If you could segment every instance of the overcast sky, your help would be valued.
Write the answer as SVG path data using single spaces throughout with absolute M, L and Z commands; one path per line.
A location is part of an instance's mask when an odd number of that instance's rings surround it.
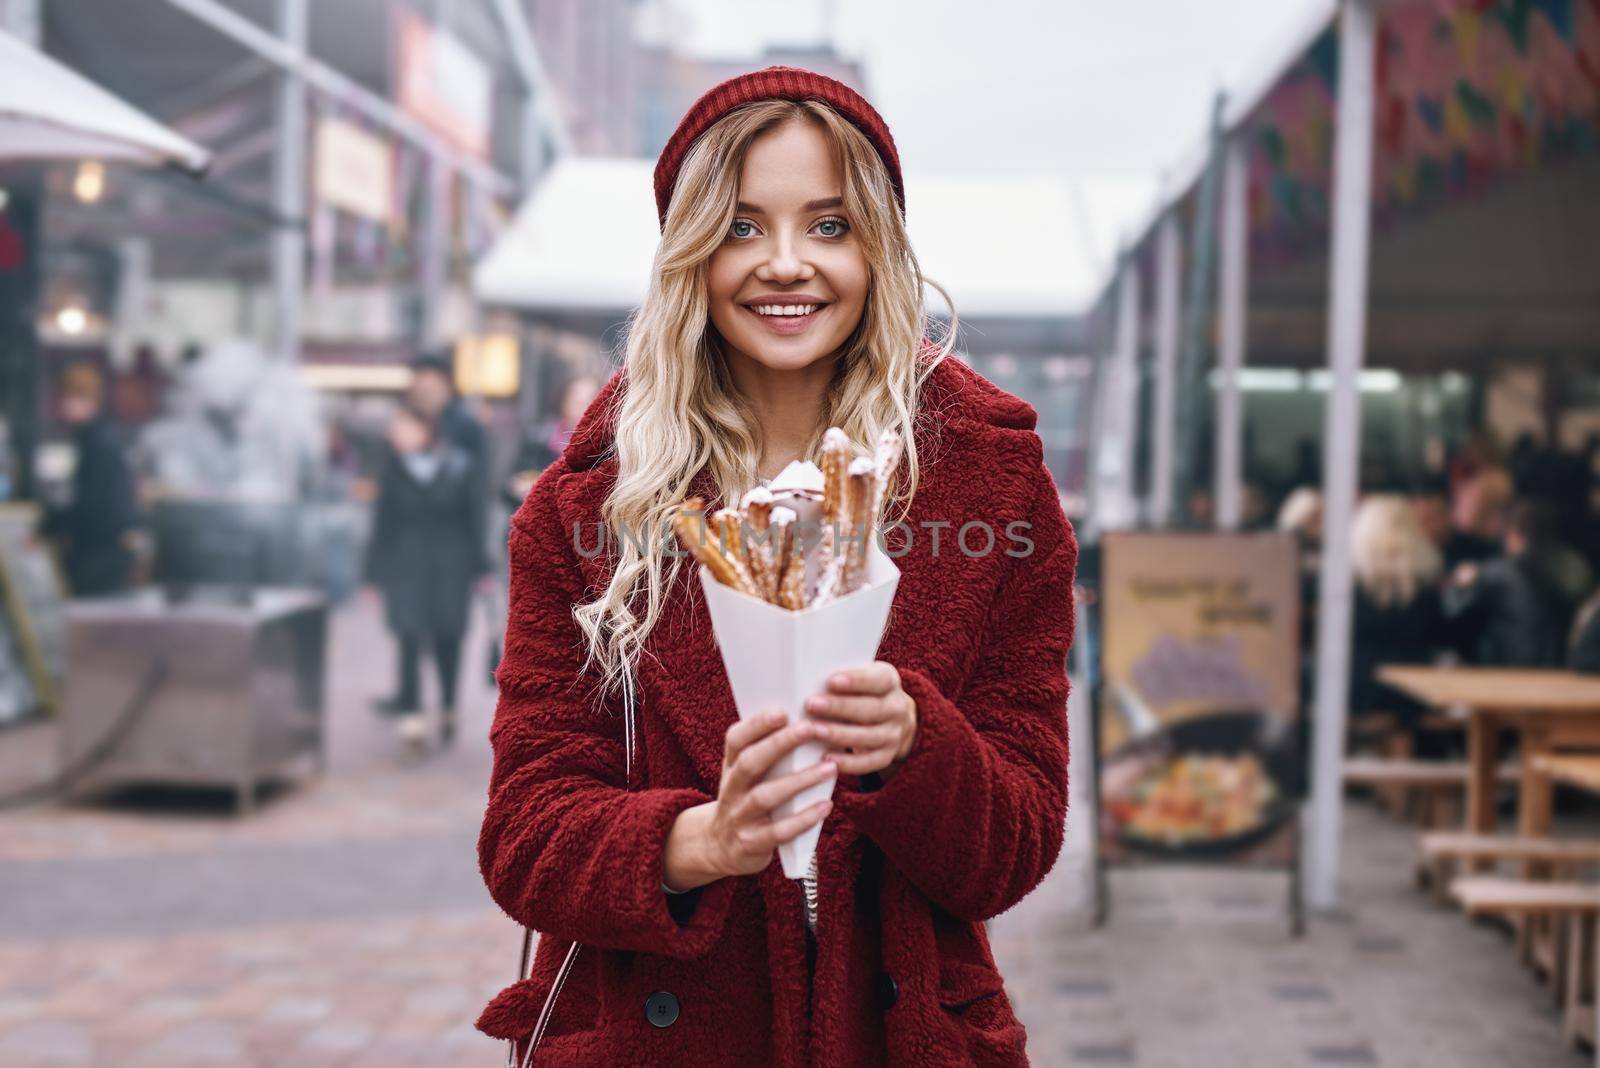
M 1160 179 L 1202 144 L 1213 95 L 1220 88 L 1243 89 L 1267 73 L 1308 19 L 1330 6 L 1328 0 L 984 0 L 788 0 L 653 0 L 673 10 L 667 22 L 682 48 L 706 55 L 755 57 L 766 45 L 815 44 L 825 39 L 830 8 L 834 43 L 843 54 L 865 61 L 871 99 L 888 120 L 908 171 L 1065 174 L 1077 180 L 1095 221 L 1097 251 L 1101 256 L 1148 216 Z

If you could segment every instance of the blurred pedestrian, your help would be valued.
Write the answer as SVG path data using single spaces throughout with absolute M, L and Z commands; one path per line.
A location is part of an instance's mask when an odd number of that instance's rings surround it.
M 1212 491 L 1208 488 L 1201 486 L 1193 489 L 1189 492 L 1179 524 L 1180 529 L 1200 531 L 1214 530 L 1216 524 L 1215 503 Z
M 1505 525 L 1506 512 L 1513 500 L 1513 487 L 1511 478 L 1504 468 L 1489 467 L 1479 470 L 1457 483 L 1451 511 L 1452 530 L 1443 547 L 1444 563 L 1447 571 L 1454 571 L 1461 563 L 1487 560 L 1499 554 Z
M 513 509 L 521 505 L 538 474 L 564 452 L 578 422 L 600 389 L 600 382 L 592 375 L 582 374 L 570 380 L 563 390 L 558 411 L 554 419 L 543 422 L 530 430 L 520 445 L 510 474 L 502 488 L 504 502 Z
M 434 352 L 420 356 L 412 363 L 413 377 L 407 395 L 408 404 L 424 418 L 436 423 L 443 439 L 467 453 L 481 475 L 487 479 L 490 459 L 488 435 L 484 426 L 455 388 L 450 357 L 445 353 Z
M 1382 711 L 1394 715 L 1402 727 L 1414 732 L 1425 708 L 1381 682 L 1376 675 L 1380 664 L 1392 662 L 1422 664 L 1431 662 L 1447 644 L 1438 589 L 1442 568 L 1441 554 L 1424 532 L 1409 501 L 1399 495 L 1375 494 L 1362 499 L 1352 523 L 1351 557 L 1354 576 L 1353 624 L 1349 703 L 1354 711 Z
M 1556 539 L 1552 511 L 1543 501 L 1520 501 L 1511 509 L 1501 555 L 1481 563 L 1469 562 L 1455 569 L 1445 589 L 1443 603 L 1446 614 L 1460 632 L 1474 661 L 1482 665 L 1527 667 L 1556 666 L 1566 661 L 1568 631 L 1577 605 L 1590 586 L 1590 572 L 1581 557 Z
M 71 594 L 79 598 L 112 594 L 128 586 L 134 559 L 126 540 L 137 521 L 135 484 L 121 438 L 105 408 L 106 384 L 102 371 L 89 363 L 76 363 L 65 369 L 60 386 L 59 416 L 72 430 L 76 456 L 69 502 L 48 514 L 41 532 L 58 546 Z
M 403 717 L 402 730 L 414 739 L 420 725 L 420 669 L 424 654 L 434 658 L 440 686 L 441 743 L 448 746 L 454 738 L 459 667 L 473 590 L 487 582 L 482 478 L 471 455 L 444 437 L 436 423 L 409 406 L 396 414 L 389 431 L 390 454 L 382 473 L 365 569 L 367 579 L 382 591 L 388 624 L 400 643 L 397 692 L 376 703 L 380 712 Z
M 1320 490 L 1310 486 L 1302 486 L 1292 491 L 1285 499 L 1278 512 L 1277 527 L 1279 531 L 1293 534 L 1302 550 L 1314 562 L 1320 554 L 1323 526 L 1323 500 Z
M 1411 504 L 1417 520 L 1426 537 L 1443 553 L 1452 533 L 1450 512 L 1447 488 L 1440 479 L 1428 479 L 1416 486 L 1411 493 Z

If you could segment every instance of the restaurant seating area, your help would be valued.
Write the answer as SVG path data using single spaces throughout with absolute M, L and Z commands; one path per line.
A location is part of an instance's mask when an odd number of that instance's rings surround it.
M 1600 808 L 1593 799 L 1600 796 L 1600 678 L 1566 670 L 1387 665 L 1378 674 L 1388 686 L 1432 709 L 1430 729 L 1460 728 L 1466 759 L 1383 755 L 1386 741 L 1381 717 L 1354 717 L 1344 775 L 1346 786 L 1365 790 L 1393 816 L 1418 825 L 1415 881 L 1441 907 L 1460 907 L 1467 920 L 1503 926 L 1509 940 L 1505 967 L 1526 969 L 1530 982 L 1544 983 L 1558 1011 L 1564 1041 L 1600 1054 L 1596 1044 L 1600 961 Z M 1563 812 L 1557 822 L 1558 792 Z

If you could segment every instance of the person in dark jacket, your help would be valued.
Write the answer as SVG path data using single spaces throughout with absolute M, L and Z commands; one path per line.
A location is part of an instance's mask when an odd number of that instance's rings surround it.
M 1376 676 L 1382 663 L 1430 663 L 1446 643 L 1437 585 L 1442 569 L 1440 553 L 1423 529 L 1409 500 L 1397 495 L 1376 494 L 1363 499 L 1353 521 L 1351 554 L 1355 576 L 1350 693 L 1351 708 L 1358 711 L 1383 711 L 1393 714 L 1403 727 L 1414 729 L 1424 710 L 1420 705 L 1382 683 Z
M 420 662 L 425 652 L 432 654 L 438 669 L 442 711 L 442 744 L 453 742 L 458 671 L 474 586 L 486 580 L 488 566 L 485 550 L 483 480 L 471 455 L 444 438 L 437 425 L 409 407 L 398 414 L 390 430 L 391 453 L 382 472 L 365 575 L 383 594 L 388 622 L 400 644 L 398 691 L 378 704 L 380 711 L 412 718 L 420 703 Z M 420 721 L 408 718 L 404 725 L 413 736 Z
M 1566 637 L 1576 608 L 1589 584 L 1589 570 L 1583 559 L 1554 538 L 1552 513 L 1544 503 L 1524 501 L 1513 507 L 1508 522 L 1503 555 L 1479 564 L 1465 564 L 1454 572 L 1444 592 L 1444 611 L 1465 637 L 1476 663 L 1491 666 L 1541 667 L 1562 665 L 1567 659 Z
M 137 511 L 133 476 L 118 432 L 103 408 L 105 382 L 99 370 L 87 363 L 68 367 L 61 386 L 60 416 L 73 430 L 77 456 L 72 482 L 71 501 L 64 507 L 49 513 L 41 533 L 57 543 L 71 594 L 76 597 L 104 596 L 127 587 L 134 560 L 124 538 L 136 523 Z
M 408 393 L 408 404 L 427 419 L 436 423 L 444 440 L 466 452 L 473 461 L 481 475 L 486 478 L 489 468 L 489 441 L 487 431 L 455 389 L 449 357 L 442 353 L 429 353 L 418 358 L 412 363 L 413 377 Z
M 1509 474 L 1503 468 L 1489 467 L 1477 472 L 1457 485 L 1452 503 L 1452 528 L 1442 547 L 1446 571 L 1453 571 L 1461 564 L 1488 560 L 1499 554 L 1506 514 L 1513 498 L 1513 485 Z

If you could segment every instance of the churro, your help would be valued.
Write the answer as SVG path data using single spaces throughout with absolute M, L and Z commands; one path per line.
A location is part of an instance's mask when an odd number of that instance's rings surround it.
M 821 519 L 825 527 L 838 522 L 844 507 L 846 470 L 850 460 L 850 447 L 848 438 L 839 427 L 831 427 L 824 435 L 822 450 L 821 468 L 823 476 L 823 509 Z
M 674 532 L 716 581 L 796 612 L 826 603 L 862 588 L 871 545 L 902 450 L 901 436 L 892 429 L 882 432 L 873 455 L 852 458 L 853 447 L 843 429 L 832 427 L 823 436 L 820 466 L 796 460 L 769 486 L 758 486 L 747 492 L 736 507 L 722 507 L 707 516 L 702 499 L 690 498 L 673 518 Z M 820 527 L 820 538 L 812 539 L 804 531 Z
M 696 497 L 687 498 L 672 519 L 674 531 L 685 548 L 721 583 L 752 595 L 759 595 L 748 571 L 739 560 L 723 551 L 716 539 L 707 536 L 707 521 L 703 499 Z
M 786 507 L 780 507 L 773 510 L 772 525 L 777 531 L 780 539 L 779 560 L 776 570 L 776 602 L 779 606 L 793 610 L 800 610 L 806 608 L 806 594 L 804 589 L 805 557 L 799 541 L 795 511 Z

